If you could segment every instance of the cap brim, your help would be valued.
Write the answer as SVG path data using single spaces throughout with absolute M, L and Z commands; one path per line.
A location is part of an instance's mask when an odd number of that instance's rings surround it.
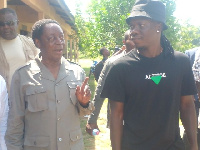
M 131 19 L 142 18 L 144 17 L 145 18 L 151 19 L 157 21 L 159 20 L 152 19 L 152 17 L 148 15 L 145 11 L 134 11 L 134 14 L 133 11 L 127 19 L 126 18 L 126 22 L 129 26 Z M 163 30 L 165 30 L 169 27 L 164 23 L 162 22 L 163 26 Z

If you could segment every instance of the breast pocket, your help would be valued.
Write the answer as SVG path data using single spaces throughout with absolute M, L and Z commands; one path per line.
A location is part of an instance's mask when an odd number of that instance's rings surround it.
M 48 150 L 49 148 L 50 143 L 50 139 L 49 137 L 33 136 L 26 136 L 24 139 L 24 150 Z
M 80 83 L 79 81 L 71 81 L 69 82 L 68 80 L 67 84 L 69 91 L 71 103 L 72 102 L 75 106 L 77 102 L 76 94 L 75 96 L 76 91 L 76 87 L 81 84 Z
M 43 111 L 48 109 L 48 104 L 47 93 L 43 86 L 31 86 L 27 88 L 26 93 L 27 108 L 30 112 L 34 112 Z

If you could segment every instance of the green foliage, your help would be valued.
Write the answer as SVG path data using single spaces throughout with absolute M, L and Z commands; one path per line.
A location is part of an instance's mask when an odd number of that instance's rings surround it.
M 106 47 L 112 51 L 116 45 L 121 46 L 123 45 L 122 41 L 124 36 L 125 31 L 129 29 L 128 25 L 127 25 L 125 20 L 129 15 L 131 11 L 132 7 L 136 0 L 128 0 L 124 1 L 120 0 L 91 0 L 91 3 L 88 8 L 88 12 L 89 16 L 87 19 L 83 18 L 83 17 L 80 11 L 79 6 L 77 6 L 77 13 L 75 17 L 78 30 L 79 48 L 82 54 L 88 57 L 94 58 L 98 56 L 99 52 L 98 50 L 102 47 Z M 196 34 L 200 32 L 193 26 L 181 26 L 177 20 L 173 15 L 176 8 L 175 0 L 162 0 L 166 6 L 166 24 L 168 25 L 168 29 L 164 33 L 171 43 L 175 50 L 183 51 L 190 48 L 197 46 L 193 43 L 196 41 L 196 44 L 199 40 L 199 36 Z
M 180 37 L 178 43 L 177 41 L 176 46 L 180 49 L 178 50 L 184 52 L 184 51 L 195 47 L 199 47 L 200 45 L 200 28 L 189 24 L 187 23 L 185 23 L 185 24 L 181 26 L 179 33 L 178 31 L 179 37 Z

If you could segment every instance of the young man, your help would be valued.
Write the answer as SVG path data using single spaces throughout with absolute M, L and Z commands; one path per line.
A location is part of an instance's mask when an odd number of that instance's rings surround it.
M 191 150 L 198 150 L 196 133 L 196 116 L 193 95 L 196 94 L 196 89 L 193 75 L 188 57 L 180 52 L 174 51 L 166 37 L 163 35 L 162 31 L 168 28 L 165 23 L 165 6 L 160 0 L 137 0 L 130 15 L 126 21 L 130 27 L 132 40 L 135 44 L 136 49 L 130 52 L 130 53 L 114 62 L 107 76 L 101 96 L 109 98 L 111 101 L 111 141 L 113 150 L 184 150 L 184 145 L 180 136 L 179 121 L 179 112 L 191 146 Z
M 123 45 L 123 50 L 117 51 L 120 52 L 110 57 L 106 62 L 103 68 L 99 78 L 97 86 L 95 92 L 95 96 L 93 100 L 94 101 L 95 109 L 93 113 L 89 117 L 88 122 L 86 126 L 86 130 L 91 136 L 94 128 L 99 129 L 97 124 L 97 120 L 102 106 L 105 99 L 106 98 L 100 98 L 100 95 L 102 91 L 105 81 L 108 72 L 109 72 L 112 62 L 113 62 L 131 51 L 134 47 L 134 43 L 133 42 L 130 38 L 130 30 L 127 30 L 124 35 L 124 39 L 123 41 L 124 47 Z M 110 107 L 108 113 L 107 118 L 107 127 L 111 126 L 110 125 Z

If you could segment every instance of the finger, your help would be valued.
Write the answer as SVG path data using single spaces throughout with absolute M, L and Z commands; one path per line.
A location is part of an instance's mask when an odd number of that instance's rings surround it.
M 88 84 L 89 77 L 86 77 L 81 87 L 81 93 L 84 93 L 85 86 Z
M 80 94 L 80 86 L 77 86 L 75 95 L 78 96 L 76 95 Z

